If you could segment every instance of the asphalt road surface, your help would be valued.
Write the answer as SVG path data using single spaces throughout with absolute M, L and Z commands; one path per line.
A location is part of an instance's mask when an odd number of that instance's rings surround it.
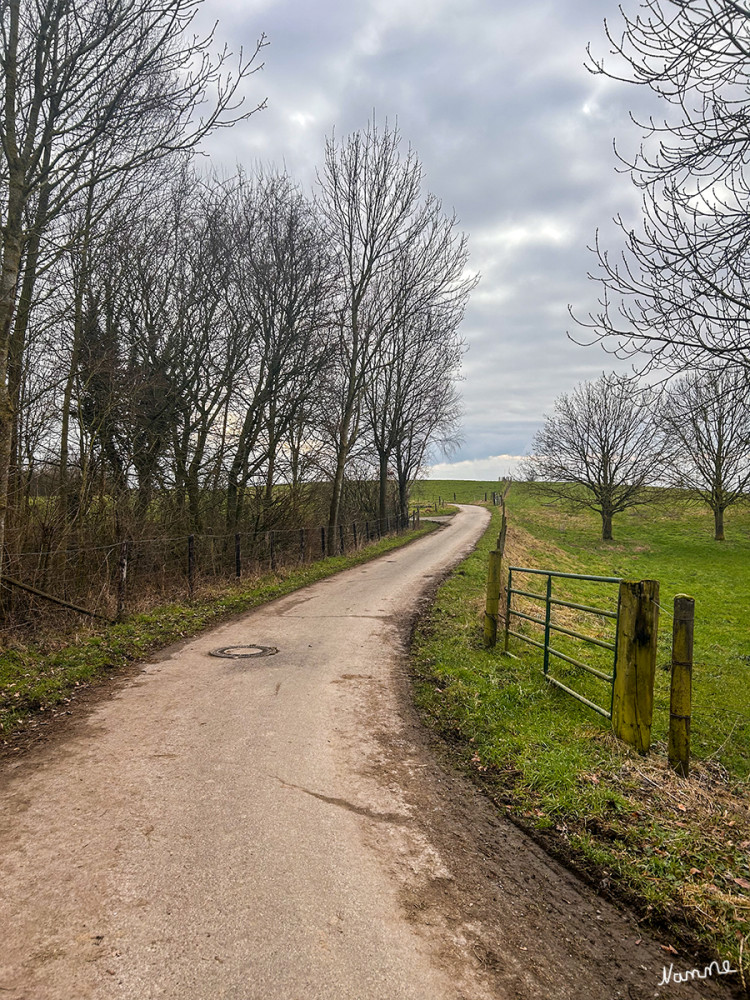
M 125 684 L 115 685 L 64 732 L 4 765 L 0 777 L 0 997 L 12 1000 L 151 1000 L 481 1000 L 485 998 L 718 996 L 718 982 L 659 988 L 663 964 L 689 969 L 691 959 L 668 956 L 626 915 L 606 904 L 503 819 L 469 783 L 439 763 L 410 706 L 404 661 L 408 624 L 426 588 L 471 549 L 487 522 L 486 510 L 468 507 L 449 524 L 415 544 L 281 599 L 166 653 Z M 219 647 L 256 646 L 279 651 L 237 660 L 209 655 Z

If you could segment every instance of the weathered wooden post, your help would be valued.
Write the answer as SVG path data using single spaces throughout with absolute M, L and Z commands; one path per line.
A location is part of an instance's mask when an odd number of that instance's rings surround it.
M 650 747 L 653 710 L 653 693 L 657 650 L 659 585 L 657 581 L 621 581 L 619 595 L 619 618 L 612 711 L 612 724 L 615 735 L 635 747 L 641 753 L 647 753 Z
M 503 556 L 506 542 L 507 530 L 507 518 L 505 512 L 503 512 L 501 522 L 501 529 L 498 536 L 497 549 Z
M 340 553 L 344 555 L 345 549 L 345 540 L 343 522 L 340 522 L 339 527 Z
M 325 526 L 321 526 L 320 533 L 321 531 L 321 555 L 324 559 L 326 555 L 326 531 Z
M 306 554 L 305 537 L 305 529 L 300 527 L 299 532 L 299 545 L 300 561 L 304 563 Z
M 238 580 L 241 576 L 241 537 L 240 533 L 235 533 L 235 575 Z
M 369 521 L 365 521 L 365 543 L 368 544 L 370 540 L 370 526 Z
M 124 610 L 126 593 L 127 575 L 129 552 L 129 545 L 128 541 L 122 541 L 120 548 L 120 554 L 118 568 L 117 612 L 117 621 L 121 620 Z
M 485 617 L 484 622 L 484 646 L 490 648 L 496 646 L 498 613 L 501 587 L 501 570 L 502 556 L 499 550 L 494 550 L 489 553 Z
M 689 773 L 692 688 L 694 613 L 695 602 L 693 598 L 686 595 L 677 595 L 674 599 L 674 608 L 672 654 L 672 665 L 668 754 L 670 766 L 682 777 L 687 777 Z
M 352 527 L 353 544 L 355 551 L 358 547 L 357 528 L 356 522 L 353 522 Z
M 189 597 L 192 599 L 194 591 L 195 564 L 195 556 L 194 535 L 190 534 L 188 537 L 188 583 Z
M 277 566 L 276 559 L 275 534 L 275 530 L 271 530 L 269 534 L 270 554 L 270 567 L 272 571 L 275 571 Z

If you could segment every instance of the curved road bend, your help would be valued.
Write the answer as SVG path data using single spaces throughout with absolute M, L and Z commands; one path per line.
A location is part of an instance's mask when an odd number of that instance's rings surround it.
M 71 731 L 4 767 L 0 794 L 0 998 L 15 1000 L 462 1000 L 514 997 L 654 997 L 664 953 L 644 944 L 632 921 L 608 907 L 496 814 L 470 786 L 436 764 L 404 696 L 403 621 L 431 581 L 471 549 L 487 522 L 486 510 L 467 507 L 450 525 L 416 544 L 277 601 L 183 645 L 99 702 Z M 210 657 L 214 648 L 255 643 L 279 648 L 274 656 L 242 660 Z M 700 996 L 712 996 L 711 983 L 700 983 Z M 670 986 L 668 996 L 692 995 Z

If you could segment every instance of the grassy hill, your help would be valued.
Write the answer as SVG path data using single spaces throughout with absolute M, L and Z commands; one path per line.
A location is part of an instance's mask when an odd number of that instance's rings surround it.
M 561 509 L 541 500 L 530 484 L 514 483 L 508 498 L 509 533 L 507 554 L 512 564 L 575 573 L 659 580 L 661 613 L 652 754 L 642 758 L 614 739 L 607 721 L 543 681 L 541 651 L 511 638 L 512 659 L 482 647 L 482 620 L 488 555 L 499 530 L 499 511 L 478 548 L 443 586 L 431 613 L 422 623 L 415 640 L 416 697 L 428 720 L 447 737 L 476 777 L 515 818 L 535 830 L 590 877 L 683 935 L 697 934 L 710 951 L 736 963 L 744 960 L 750 930 L 750 820 L 748 790 L 750 771 L 750 508 L 728 511 L 725 543 L 714 542 L 710 510 L 681 503 L 637 508 L 614 518 L 614 541 L 602 543 L 597 515 Z M 672 598 L 686 592 L 696 599 L 693 723 L 693 772 L 687 781 L 675 777 L 667 766 L 665 741 L 668 727 Z M 436 499 L 476 502 L 498 489 L 499 483 L 429 481 L 419 485 L 421 503 Z M 611 602 L 613 588 L 568 583 L 558 593 L 583 603 Z M 590 695 L 596 681 L 563 664 L 554 666 L 561 678 Z

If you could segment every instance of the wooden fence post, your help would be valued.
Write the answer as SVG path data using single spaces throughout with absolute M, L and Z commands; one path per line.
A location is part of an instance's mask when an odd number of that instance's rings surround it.
M 353 546 L 356 551 L 358 547 L 357 528 L 356 522 L 353 522 L 352 526 Z
M 321 554 L 324 559 L 326 555 L 326 531 L 325 526 L 321 526 L 320 533 L 321 531 Z
M 270 556 L 270 567 L 272 571 L 276 571 L 276 564 L 275 533 L 274 529 L 269 532 Z
M 128 541 L 122 541 L 120 548 L 120 555 L 118 567 L 117 615 L 117 621 L 121 620 L 124 610 L 126 593 L 127 575 L 129 551 Z
M 340 554 L 344 554 L 345 550 L 345 540 L 343 522 L 339 522 Z
M 299 544 L 300 560 L 303 564 L 305 560 L 306 551 L 305 542 L 305 529 L 300 527 L 299 532 Z
M 502 514 L 500 534 L 498 536 L 497 549 L 503 557 L 506 542 L 507 532 L 507 517 L 504 510 Z
M 673 639 L 672 644 L 672 665 L 668 754 L 670 766 L 682 777 L 687 777 L 689 773 L 692 684 L 694 617 L 695 600 L 687 595 L 677 595 L 674 599 Z
M 612 711 L 612 724 L 615 735 L 635 747 L 641 753 L 647 753 L 650 747 L 653 710 L 653 693 L 657 651 L 659 585 L 657 581 L 621 581 L 619 595 L 619 620 Z
M 235 533 L 235 575 L 237 579 L 241 578 L 241 537 L 240 533 Z
M 195 556 L 194 535 L 190 534 L 188 537 L 188 584 L 189 596 L 192 600 L 194 589 L 195 565 Z
M 497 630 L 498 614 L 501 586 L 501 569 L 502 555 L 498 550 L 494 550 L 489 553 L 489 559 L 487 583 L 486 606 L 484 621 L 484 643 L 486 648 L 495 647 L 497 639 Z

